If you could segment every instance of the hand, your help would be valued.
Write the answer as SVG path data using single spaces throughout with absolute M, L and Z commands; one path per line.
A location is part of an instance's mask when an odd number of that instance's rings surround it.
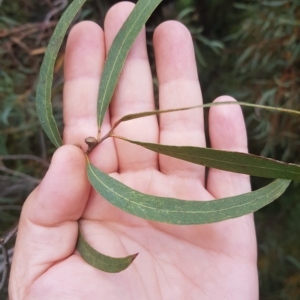
M 64 146 L 57 150 L 53 157 L 51 166 L 42 182 L 31 194 L 25 202 L 21 217 L 10 278 L 9 291 L 11 300 L 28 299 L 73 299 L 171 300 L 184 299 L 244 299 L 258 299 L 257 259 L 255 229 L 252 215 L 213 224 L 192 226 L 178 226 L 148 221 L 128 214 L 113 206 L 92 190 L 86 176 L 84 153 L 75 144 L 85 148 L 84 138 L 97 134 L 96 102 L 100 77 L 106 55 L 115 35 L 133 7 L 132 3 L 124 2 L 116 5 L 109 11 L 105 21 L 105 32 L 93 22 L 82 22 L 73 28 L 68 39 L 65 60 L 64 113 Z M 251 191 L 248 176 L 211 169 L 205 184 L 205 168 L 151 152 L 120 140 L 108 139 L 91 152 L 90 159 L 94 165 L 130 187 L 149 194 L 192 200 L 207 200 L 231 196 Z M 162 24 L 155 30 L 154 45 L 159 83 L 159 106 L 163 109 L 196 105 L 203 103 L 198 79 L 191 36 L 186 28 L 178 22 L 170 21 Z M 102 134 L 108 132 L 112 124 L 123 115 L 155 109 L 152 80 L 146 49 L 144 29 L 130 52 L 121 76 L 112 102 L 102 127 Z M 202 110 L 192 110 L 161 115 L 159 124 L 155 116 L 125 122 L 116 129 L 116 134 L 138 140 L 165 144 L 205 146 L 205 137 Z M 246 134 L 242 112 L 238 106 L 220 106 L 211 108 L 209 118 L 209 134 L 212 147 L 218 149 L 247 152 Z M 117 274 L 104 273 L 88 265 L 75 250 L 79 218 L 84 235 L 91 245 L 99 251 L 110 256 L 120 257 L 139 252 L 139 256 L 127 270 Z M 215 101 L 228 101 L 228 97 L 223 96 Z

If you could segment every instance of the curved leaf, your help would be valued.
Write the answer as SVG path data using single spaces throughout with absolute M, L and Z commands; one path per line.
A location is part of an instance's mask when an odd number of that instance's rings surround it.
M 49 138 L 56 147 L 60 147 L 62 144 L 62 139 L 58 130 L 56 122 L 53 116 L 52 108 L 51 103 L 51 93 L 53 77 L 54 67 L 57 55 L 58 52 L 64 38 L 67 30 L 72 21 L 86 0 L 74 0 L 66 10 L 59 21 L 49 42 L 40 71 L 39 80 L 37 87 L 36 104 L 38 117 L 43 128 Z
M 186 161 L 212 168 L 238 173 L 267 178 L 279 178 L 300 181 L 300 165 L 293 164 L 289 164 L 279 161 L 267 158 L 246 153 L 225 151 L 206 148 L 187 146 L 173 146 L 141 142 L 132 140 L 122 137 L 112 135 L 113 137 L 121 139 L 130 143 L 138 145 L 155 152 L 166 155 Z
M 237 196 L 209 201 L 189 201 L 172 198 L 158 197 L 141 193 L 128 187 L 99 170 L 88 162 L 87 165 L 87 171 L 89 180 L 96 191 L 112 204 L 127 212 L 145 219 L 162 222 L 181 225 L 202 224 L 222 221 L 228 219 L 235 218 L 255 211 L 270 203 L 282 195 L 290 183 L 290 180 L 278 179 L 265 187 L 253 192 Z
M 152 13 L 162 0 L 139 0 L 131 13 L 116 36 L 110 49 L 108 55 L 104 68 L 100 84 L 98 100 L 98 107 L 97 111 L 98 115 L 98 126 L 99 132 L 101 127 L 105 113 L 108 107 L 112 97 L 127 55 L 131 47 L 142 28 Z
M 237 105 L 256 108 L 263 109 L 276 112 L 293 114 L 298 115 L 300 115 L 300 111 L 292 110 L 284 108 L 267 106 L 263 105 L 253 104 L 245 102 L 231 101 L 225 101 L 223 102 L 216 102 L 199 105 L 194 106 L 177 108 L 173 109 L 160 110 L 146 111 L 138 113 L 130 114 L 124 116 L 114 123 L 116 124 L 113 125 L 113 129 L 117 127 L 120 123 L 131 120 L 149 116 L 162 114 L 166 113 L 182 111 L 200 108 L 206 108 L 215 106 L 230 105 Z
M 94 267 L 105 272 L 112 273 L 117 273 L 122 271 L 126 269 L 134 260 L 138 254 L 131 255 L 123 258 L 116 258 L 104 255 L 92 248 L 85 239 L 81 231 L 79 229 L 79 234 L 77 244 L 77 249 L 80 254 L 85 261 Z

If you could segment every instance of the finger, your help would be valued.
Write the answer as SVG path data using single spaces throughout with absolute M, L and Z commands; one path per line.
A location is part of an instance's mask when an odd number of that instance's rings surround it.
M 152 110 L 154 110 L 154 101 L 152 77 L 148 59 L 146 44 L 145 29 L 141 31 L 130 51 L 120 77 L 110 108 L 111 117 L 113 123 L 126 114 Z M 150 151 L 123 141 L 115 140 L 119 164 L 119 172 L 136 171 L 151 168 L 157 168 L 157 155 Z M 144 118 L 122 123 L 115 131 L 116 134 L 136 140 L 151 142 L 158 142 L 158 128 L 156 116 L 151 117 Z M 123 2 L 117 4 L 110 9 L 105 20 L 105 35 L 107 50 L 109 49 L 115 36 L 134 7 L 133 3 L 127 2 Z
M 157 28 L 154 34 L 154 45 L 159 85 L 159 101 L 160 109 L 166 109 L 177 108 L 202 104 L 202 97 L 198 77 L 192 39 L 190 34 L 187 28 L 179 22 L 171 21 L 164 23 Z M 160 144 L 179 145 L 205 146 L 205 140 L 203 116 L 203 112 L 199 109 L 163 114 L 160 117 Z M 166 156 L 160 155 L 159 160 L 160 169 L 164 174 L 194 177 L 200 178 L 203 183 L 204 180 L 204 167 L 185 162 L 172 158 Z
M 64 142 L 67 144 L 74 144 L 79 145 L 84 149 L 88 148 L 84 141 L 89 136 L 97 137 L 97 100 L 101 73 L 103 69 L 105 60 L 105 47 L 104 34 L 102 30 L 96 23 L 85 21 L 74 26 L 71 31 L 67 43 L 65 57 L 65 65 L 64 76 L 65 74 L 63 113 L 64 111 Z M 117 171 L 117 163 L 113 140 L 109 139 L 100 145 L 91 155 L 93 163 L 107 173 Z M 110 127 L 110 121 L 109 114 L 107 114 L 103 124 L 103 132 L 109 131 Z M 97 160 L 93 157 L 100 155 L 106 159 Z
M 77 220 L 81 217 L 85 207 L 90 188 L 88 182 L 85 171 L 85 167 L 86 163 L 85 158 L 81 150 L 73 146 L 63 146 L 57 150 L 53 157 L 50 168 L 42 182 L 31 194 L 26 201 L 23 208 L 21 216 L 11 271 L 10 289 L 21 293 L 29 287 L 35 279 L 46 271 L 50 267 L 57 262 L 66 258 L 73 253 L 76 245 L 78 230 Z M 12 299 L 23 299 L 23 297 L 12 297 Z
M 244 119 L 240 106 L 234 105 L 221 106 L 211 107 L 209 114 L 209 134 L 212 148 L 221 150 L 243 152 L 248 153 L 247 141 L 247 137 Z M 216 198 L 221 198 L 228 197 L 248 192 L 251 190 L 249 176 L 247 175 L 223 171 L 215 169 L 210 169 L 208 175 L 207 190 Z M 228 101 L 234 101 L 236 100 L 228 96 L 224 96 L 216 99 L 215 102 Z
M 244 119 L 241 108 L 237 105 L 225 105 L 221 106 L 211 107 L 209 113 L 209 133 L 212 148 L 222 150 L 242 152 L 248 152 L 247 145 L 247 137 Z M 228 253 L 232 253 L 233 256 L 246 258 L 249 262 L 256 262 L 257 258 L 255 228 L 254 224 L 253 213 L 236 219 L 229 220 L 219 223 L 221 232 L 226 232 L 223 246 L 227 248 Z M 207 190 L 217 199 L 229 197 L 249 192 L 251 191 L 250 180 L 248 175 L 233 173 L 209 168 L 207 184 Z M 236 100 L 228 96 L 223 96 L 216 99 L 215 102 L 228 101 L 234 101 Z M 257 276 L 255 268 L 253 278 Z

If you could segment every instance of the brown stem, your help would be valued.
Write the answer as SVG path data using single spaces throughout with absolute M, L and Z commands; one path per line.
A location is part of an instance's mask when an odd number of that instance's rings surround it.
M 100 140 L 101 132 L 101 128 L 99 128 L 98 131 L 97 140 Z
M 107 134 L 100 139 L 96 139 L 93 137 L 89 137 L 85 139 L 85 141 L 88 145 L 88 148 L 85 154 L 89 154 L 100 144 L 105 140 L 111 136 L 115 127 L 113 127 Z
M 96 140 L 94 137 L 89 137 L 85 139 L 85 141 L 88 145 L 88 148 L 85 154 L 87 155 L 91 153 L 95 148 L 105 140 L 110 137 L 112 137 L 114 129 L 122 122 L 122 118 L 115 122 L 111 129 L 106 135 L 101 138 L 100 139 L 101 134 L 101 130 L 99 128 L 97 138 Z
M 100 143 L 101 142 L 95 139 L 95 142 L 91 143 L 87 142 L 87 139 L 90 139 L 88 138 L 84 141 L 88 144 L 88 148 L 86 152 L 87 155 L 91 153 Z

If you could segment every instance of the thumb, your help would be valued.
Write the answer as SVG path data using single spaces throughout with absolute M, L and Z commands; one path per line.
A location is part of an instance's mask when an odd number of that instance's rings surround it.
M 73 253 L 76 245 L 78 230 L 78 225 L 77 221 L 81 216 L 83 212 L 88 198 L 90 186 L 85 172 L 86 160 L 81 150 L 74 146 L 69 146 L 60 147 L 54 154 L 49 170 L 39 186 L 33 191 L 25 202 L 21 215 L 11 271 L 9 284 L 10 296 L 14 299 L 21 299 L 15 293 L 24 295 L 33 282 L 54 264 L 58 261 L 65 259 Z

